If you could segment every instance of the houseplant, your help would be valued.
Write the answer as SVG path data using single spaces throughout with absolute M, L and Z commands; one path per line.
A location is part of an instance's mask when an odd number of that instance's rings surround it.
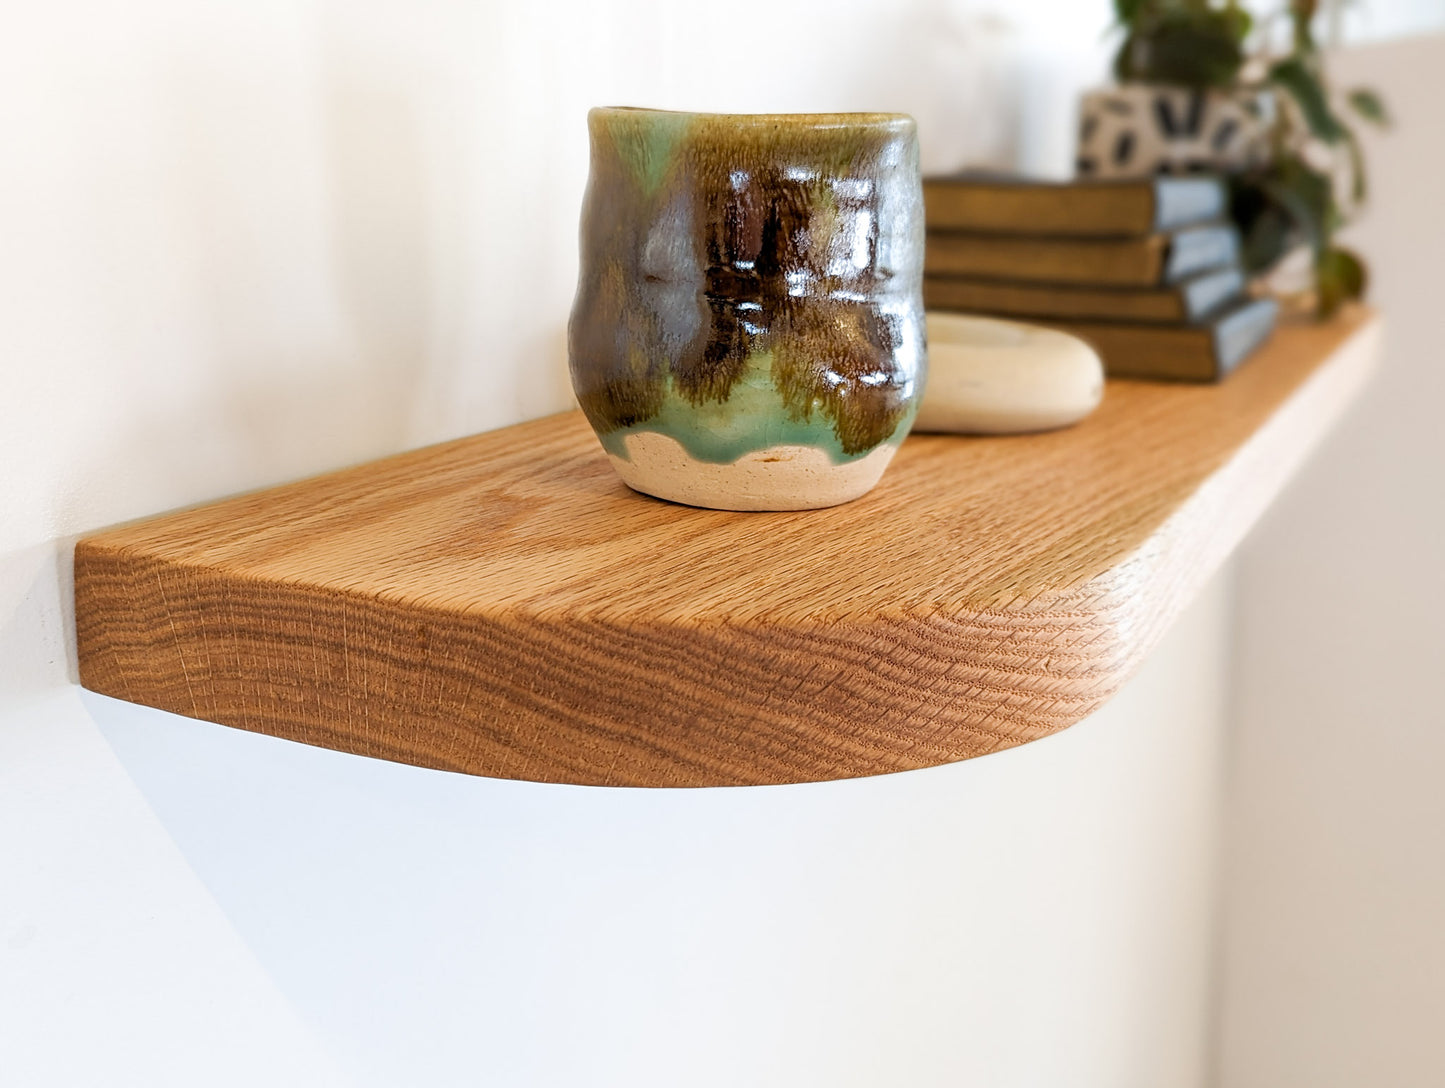
M 1117 18 L 1124 35 L 1113 64 L 1118 85 L 1085 95 L 1080 136 L 1079 173 L 1099 177 L 1132 177 L 1157 173 L 1238 172 L 1268 161 L 1275 113 L 1273 91 L 1257 81 L 1240 79 L 1246 59 L 1244 44 L 1252 23 L 1249 14 L 1235 4 L 1216 5 L 1204 0 L 1115 0 Z
M 1157 169 L 1218 169 L 1230 176 L 1232 214 L 1241 231 L 1243 260 L 1250 274 L 1267 275 L 1295 250 L 1308 249 L 1308 299 L 1320 316 L 1332 314 L 1345 300 L 1363 295 L 1367 274 L 1360 256 L 1335 242 L 1336 232 L 1366 197 L 1366 173 L 1359 143 L 1347 115 L 1382 125 L 1389 122 L 1382 100 L 1368 88 L 1356 88 L 1338 98 L 1330 92 L 1314 27 L 1320 0 L 1286 0 L 1285 5 L 1257 21 L 1237 0 L 1114 0 L 1122 39 L 1113 68 L 1124 92 L 1143 86 L 1210 101 L 1253 102 L 1246 110 L 1258 121 L 1256 139 L 1246 140 L 1249 154 L 1163 161 L 1143 159 L 1131 173 L 1150 173 Z M 1240 142 L 1219 139 L 1225 117 L 1192 138 L 1235 148 Z M 1090 141 L 1088 99 L 1081 136 L 1081 159 L 1098 153 Z

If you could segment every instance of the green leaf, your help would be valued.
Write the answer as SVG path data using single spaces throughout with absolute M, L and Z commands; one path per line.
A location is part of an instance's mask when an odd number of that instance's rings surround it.
M 1348 93 L 1347 99 L 1356 112 L 1365 119 L 1386 128 L 1393 122 L 1384 103 L 1376 92 L 1368 88 L 1355 88 Z
M 1169 9 L 1159 15 L 1135 26 L 1116 58 L 1116 74 L 1121 80 L 1153 82 L 1194 87 L 1227 87 L 1233 83 L 1244 61 L 1240 24 L 1221 10 L 1194 11 Z
M 1125 26 L 1133 26 L 1147 0 L 1114 0 L 1115 13 L 1119 23 Z
M 1265 189 L 1258 173 L 1232 175 L 1228 180 L 1230 187 L 1230 215 L 1241 234 L 1241 261 L 1248 275 L 1256 275 L 1266 270 L 1282 257 L 1298 234 L 1292 218 Z
M 1270 269 L 1289 252 L 1292 242 L 1297 236 L 1291 218 L 1280 208 L 1272 206 L 1265 209 L 1252 223 L 1248 232 L 1243 235 L 1241 258 L 1247 272 L 1251 275 L 1257 275 Z
M 1113 62 L 1113 75 L 1121 83 L 1133 82 L 1144 77 L 1135 75 L 1136 66 L 1134 59 L 1138 50 L 1136 32 L 1130 32 L 1121 43 Z
M 1342 247 L 1332 247 L 1320 255 L 1316 265 L 1316 276 L 1319 299 L 1318 308 L 1320 317 L 1327 317 L 1336 312 L 1345 301 L 1362 298 L 1367 286 L 1368 278 L 1365 264 L 1357 254 Z
M 1300 233 L 1318 255 L 1328 249 L 1331 230 L 1330 213 L 1333 207 L 1333 193 L 1329 177 L 1316 172 L 1296 158 L 1285 158 L 1278 161 L 1270 173 L 1261 180 L 1260 186 L 1268 198 L 1287 213 Z
M 1238 4 L 1236 0 L 1230 0 L 1222 14 L 1232 34 L 1236 40 L 1242 43 L 1248 36 L 1254 25 L 1254 21 L 1250 13 Z
M 1368 271 L 1365 262 L 1355 251 L 1342 247 L 1334 247 L 1330 252 L 1330 262 L 1338 271 L 1341 279 L 1347 287 L 1350 297 L 1355 299 L 1362 298 L 1368 289 Z
M 1313 37 L 1312 24 L 1318 9 L 1318 0 L 1290 0 L 1290 13 L 1296 52 L 1312 54 L 1318 50 Z
M 1350 158 L 1351 184 L 1351 202 L 1357 206 L 1365 201 L 1368 194 L 1366 168 L 1362 148 L 1353 132 L 1347 132 L 1347 146 Z
M 1298 104 L 1312 133 L 1329 144 L 1338 143 L 1344 136 L 1344 128 L 1330 109 L 1323 87 L 1314 73 L 1297 57 L 1290 57 L 1276 63 L 1270 70 L 1270 79 L 1289 93 Z

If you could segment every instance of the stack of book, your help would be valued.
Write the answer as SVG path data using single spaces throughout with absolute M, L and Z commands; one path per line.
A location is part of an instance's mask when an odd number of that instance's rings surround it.
M 1278 316 L 1276 302 L 1248 297 L 1236 230 L 1224 220 L 1227 196 L 1221 180 L 1207 177 L 1160 177 L 1128 181 L 1029 182 L 971 175 L 924 179 L 927 231 L 924 296 L 927 308 L 1004 316 L 1063 329 L 1094 344 L 1111 376 L 1215 382 L 1227 374 L 1268 337 Z

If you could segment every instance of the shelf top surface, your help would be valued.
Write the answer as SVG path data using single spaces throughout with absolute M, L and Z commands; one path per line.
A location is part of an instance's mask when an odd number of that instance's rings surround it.
M 1111 381 L 1100 409 L 1076 427 L 1042 435 L 993 437 L 911 436 L 874 492 L 844 507 L 792 513 L 734 513 L 678 506 L 631 492 L 616 477 L 579 412 L 568 413 L 407 453 L 327 475 L 108 530 L 89 539 L 91 545 L 162 556 L 171 564 L 226 568 L 231 575 L 369 596 L 460 613 L 582 617 L 617 623 L 797 623 L 845 621 L 851 616 L 958 614 L 1017 608 L 1068 591 L 1116 567 L 1142 547 L 1328 357 L 1375 319 L 1359 308 L 1329 324 L 1288 326 L 1225 383 L 1213 386 Z

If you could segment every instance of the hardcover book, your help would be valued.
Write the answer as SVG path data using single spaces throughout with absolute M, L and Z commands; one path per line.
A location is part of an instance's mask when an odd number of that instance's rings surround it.
M 923 290 L 926 308 L 1026 318 L 1104 319 L 1161 323 L 1179 323 L 1200 321 L 1243 291 L 1245 282 L 1241 269 L 1228 267 L 1196 275 L 1173 285 L 1143 288 L 1117 288 L 1021 283 L 939 275 L 925 277 Z
M 966 173 L 952 176 L 925 178 L 923 184 L 927 228 L 984 232 L 1082 236 L 1127 236 L 1166 232 L 1224 217 L 1226 210 L 1226 190 L 1220 179 L 1212 177 L 1157 177 L 1118 181 L 1039 182 L 999 176 Z
M 925 273 L 931 275 L 956 275 L 1042 283 L 1099 286 L 1148 287 L 1176 283 L 1194 274 L 1238 263 L 1239 241 L 1234 227 L 1226 225 L 1209 225 L 1135 238 L 1118 239 L 1012 236 L 964 232 L 930 231 L 925 244 Z
M 1099 352 L 1109 376 L 1114 377 L 1213 382 L 1225 377 L 1267 339 L 1275 326 L 1279 306 L 1273 299 L 1246 299 L 1205 321 L 1190 325 L 1169 326 L 1111 322 L 1045 322 L 1089 341 Z

